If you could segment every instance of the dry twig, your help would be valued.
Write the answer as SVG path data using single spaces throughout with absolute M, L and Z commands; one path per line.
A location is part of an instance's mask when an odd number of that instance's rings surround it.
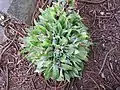
M 117 48 L 115 47 L 113 48 L 106 54 L 104 59 L 103 62 L 101 69 L 100 69 L 99 73 L 100 75 L 105 65 L 107 58 L 110 53 L 111 52 L 115 49 Z
M 118 81 L 113 74 L 111 69 L 108 63 L 107 64 L 107 65 L 111 75 L 118 84 L 119 82 Z
M 99 90 L 101 90 L 99 86 L 95 80 L 89 75 L 87 73 L 87 75 L 96 85 L 98 89 Z
M 0 60 L 1 60 L 3 53 L 9 48 L 16 38 L 17 32 L 13 39 L 2 51 L 0 55 Z

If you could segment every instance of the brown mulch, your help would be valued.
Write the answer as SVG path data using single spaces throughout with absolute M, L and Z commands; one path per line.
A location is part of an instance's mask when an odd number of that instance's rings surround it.
M 80 14 L 83 18 L 85 23 L 89 28 L 90 35 L 92 40 L 94 44 L 91 48 L 91 50 L 89 60 L 86 65 L 86 68 L 83 77 L 81 81 L 77 81 L 77 86 L 79 89 L 77 90 L 116 90 L 116 89 L 120 84 L 120 0 L 77 0 L 76 3 L 77 9 L 79 10 Z M 120 90 L 120 88 L 118 89 L 119 90 Z
M 120 0 L 76 0 L 76 6 L 79 11 L 79 12 L 82 17 L 84 22 L 89 29 L 88 31 L 94 44 L 94 45 L 91 46 L 91 51 L 89 55 L 89 59 L 87 63 L 86 62 L 86 67 L 84 71 L 83 76 L 81 80 L 72 80 L 71 83 L 67 84 L 67 86 L 64 90 L 115 90 L 119 87 L 120 83 Z M 7 21 L 6 19 L 5 25 L 3 25 L 5 28 L 5 35 L 7 36 L 8 40 L 0 46 L 0 90 L 59 90 L 54 88 L 49 88 L 52 87 L 48 85 L 41 76 L 40 74 L 34 72 L 35 68 L 35 66 L 33 65 L 24 58 L 19 52 L 22 47 L 23 43 L 22 44 L 22 39 L 26 34 L 25 28 L 29 27 L 29 26 L 19 20 L 18 19 L 9 17 Z M 45 8 L 47 3 L 48 2 L 40 2 L 43 0 L 38 0 L 39 3 L 36 5 L 36 9 L 34 13 L 33 18 L 37 18 L 38 12 L 38 7 L 42 7 Z

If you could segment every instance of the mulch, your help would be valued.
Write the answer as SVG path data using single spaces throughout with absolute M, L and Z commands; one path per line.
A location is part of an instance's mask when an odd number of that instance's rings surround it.
M 89 59 L 87 63 L 86 64 L 82 79 L 80 80 L 76 79 L 71 81 L 71 83 L 68 83 L 66 87 L 65 86 L 65 90 L 116 90 L 120 90 L 119 88 L 120 84 L 120 0 L 76 0 L 75 4 L 80 14 L 83 19 L 83 21 L 89 29 L 88 30 L 89 33 L 94 44 L 90 47 L 91 50 L 89 54 Z M 51 88 L 50 83 L 45 81 L 41 76 L 40 74 L 34 72 L 35 68 L 35 66 L 33 65 L 25 59 L 23 55 L 20 54 L 20 51 L 23 45 L 22 40 L 23 37 L 27 34 L 25 30 L 25 28 L 30 27 L 21 21 L 16 19 L 17 18 L 12 18 L 8 16 L 8 17 L 4 25 L 5 29 L 4 31 L 7 38 L 7 41 L 0 45 L 0 90 L 59 90 L 55 88 Z M 43 4 L 40 1 L 42 0 L 38 0 L 38 4 L 34 13 L 33 17 L 37 18 L 38 13 L 37 12 L 38 8 L 42 5 L 44 5 L 43 8 L 44 8 L 47 2 L 43 2 L 45 3 Z
M 77 81 L 77 86 L 79 89 L 77 90 L 116 90 L 116 88 L 118 88 L 120 84 L 120 0 L 77 0 L 76 3 L 77 8 L 79 11 L 84 21 L 84 22 L 89 28 L 88 33 L 89 31 L 92 40 L 94 44 L 91 48 L 91 50 L 89 60 L 86 65 L 85 71 L 83 75 L 83 77 L 81 81 Z M 120 90 L 120 88 L 118 89 L 119 90 Z

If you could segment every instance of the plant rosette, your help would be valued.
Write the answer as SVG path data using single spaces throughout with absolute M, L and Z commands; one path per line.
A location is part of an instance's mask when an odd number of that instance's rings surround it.
M 87 60 L 87 58 L 89 50 L 89 46 L 91 45 L 90 38 L 87 32 L 87 27 L 82 23 L 82 19 L 79 15 L 78 13 L 77 13 L 73 10 L 65 11 L 65 9 L 64 9 L 59 3 L 55 4 L 51 7 L 49 7 L 44 10 L 40 9 L 41 15 L 39 15 L 39 19 L 38 20 L 34 20 L 35 24 L 36 25 L 28 29 L 28 34 L 25 38 L 25 46 L 23 50 L 22 49 L 22 53 L 24 53 L 26 58 L 30 61 L 36 65 L 36 72 L 42 73 L 43 77 L 44 75 L 45 80 L 51 80 L 49 79 L 56 81 L 66 81 L 70 82 L 70 79 L 73 78 L 81 78 L 82 73 L 84 69 L 84 64 Z

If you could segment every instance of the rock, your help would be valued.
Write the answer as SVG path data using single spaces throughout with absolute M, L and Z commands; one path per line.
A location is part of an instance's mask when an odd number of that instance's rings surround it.
M 1 12 L 7 13 L 7 11 L 12 2 L 12 0 L 0 0 L 0 11 L 3 11 Z M 0 44 L 1 44 L 7 40 L 7 39 L 4 34 L 4 28 L 0 26 Z
M 8 13 L 12 15 L 13 16 L 14 16 L 19 19 L 27 23 L 27 24 L 31 24 L 32 16 L 35 9 L 36 4 L 36 0 L 13 0 L 11 5 L 10 6 L 8 10 Z
M 2 27 L 0 27 L 0 44 L 1 44 L 7 40 L 6 36 L 4 34 L 4 28 Z
M 0 11 L 2 11 L 2 12 L 10 14 L 10 15 L 15 17 L 23 21 L 24 22 L 25 22 L 30 25 L 31 23 L 32 16 L 35 9 L 36 3 L 37 0 L 0 0 Z M 0 44 L 2 44 L 6 39 L 6 38 L 4 34 L 4 28 L 0 26 Z
M 3 43 L 7 40 L 7 37 L 5 36 L 5 34 L 4 34 L 4 28 L 0 26 L 0 45 Z M 0 53 L 1 53 L 1 49 L 0 49 Z M 1 47 L 0 47 L 1 48 Z
M 0 0 L 0 11 L 4 12 L 8 12 L 7 11 L 12 2 L 12 0 Z

